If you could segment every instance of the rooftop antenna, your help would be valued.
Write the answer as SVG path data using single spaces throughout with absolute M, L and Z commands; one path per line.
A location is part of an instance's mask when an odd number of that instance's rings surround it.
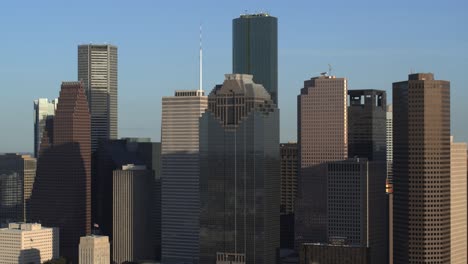
M 332 68 L 331 64 L 328 64 L 328 75 L 331 76 Z
M 199 91 L 200 95 L 202 95 L 203 89 L 203 63 L 202 44 L 202 24 L 200 23 L 199 42 L 200 42 L 199 45 Z

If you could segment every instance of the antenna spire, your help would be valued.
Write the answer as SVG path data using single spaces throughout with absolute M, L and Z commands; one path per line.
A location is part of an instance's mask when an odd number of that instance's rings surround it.
M 200 95 L 202 94 L 203 90 L 203 62 L 202 43 L 202 25 L 200 22 L 199 42 L 200 40 L 199 47 L 199 89 Z

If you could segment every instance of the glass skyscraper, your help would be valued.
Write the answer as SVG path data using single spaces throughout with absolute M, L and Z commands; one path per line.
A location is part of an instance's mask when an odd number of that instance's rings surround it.
M 278 49 L 277 18 L 265 13 L 257 14 L 245 14 L 233 20 L 233 73 L 246 74 L 251 74 L 255 83 L 263 85 L 270 94 L 274 103 L 278 106 Z
M 280 246 L 279 235 L 280 197 L 279 111 L 268 92 L 260 85 L 253 82 L 252 75 L 228 74 L 223 84 L 215 87 L 208 97 L 208 109 L 200 118 L 200 193 L 201 208 L 200 215 L 200 263 L 208 264 L 223 263 L 276 263 L 276 249 Z
M 47 120 L 53 118 L 57 105 L 58 101 L 57 99 L 50 101 L 46 98 L 40 98 L 34 101 L 34 156 L 37 158 L 39 154 L 40 145 Z

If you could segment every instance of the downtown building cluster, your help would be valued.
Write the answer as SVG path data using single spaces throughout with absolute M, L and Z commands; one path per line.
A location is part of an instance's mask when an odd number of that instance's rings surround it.
M 436 80 L 431 73 L 410 74 L 407 81 L 393 83 L 393 105 L 388 105 L 386 91 L 373 89 L 348 90 L 348 79 L 334 76 L 329 72 L 305 80 L 297 98 L 297 142 L 279 144 L 280 112 L 278 105 L 278 19 L 265 13 L 243 15 L 233 20 L 233 36 L 232 73 L 225 74 L 223 83 L 204 93 L 202 77 L 202 50 L 200 46 L 200 83 L 198 89 L 174 91 L 173 96 L 162 97 L 161 142 L 153 142 L 148 138 L 119 138 L 117 133 L 118 121 L 118 50 L 115 45 L 78 45 L 78 81 L 62 82 L 59 98 L 52 101 L 43 98 L 34 101 L 34 158 L 26 155 L 7 154 L 0 156 L 0 259 L 7 263 L 41 263 L 63 256 L 71 263 L 251 264 L 375 263 L 467 263 L 467 147 L 465 143 L 454 143 L 450 131 L 450 82 Z M 23 237 L 27 248 L 10 246 Z

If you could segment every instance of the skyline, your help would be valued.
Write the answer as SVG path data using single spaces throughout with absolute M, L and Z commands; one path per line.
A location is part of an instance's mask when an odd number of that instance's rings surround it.
M 240 1 L 226 3 L 221 6 L 212 0 L 185 4 L 184 9 L 179 8 L 182 1 L 161 4 L 143 0 L 136 5 L 115 0 L 111 6 L 99 2 L 91 8 L 86 3 L 65 3 L 50 1 L 46 11 L 41 3 L 30 3 L 26 10 L 17 3 L 0 3 L 0 17 L 1 31 L 5 37 L 0 54 L 0 75 L 6 96 L 0 107 L 0 120 L 10 129 L 1 131 L 0 152 L 33 152 L 33 100 L 41 97 L 52 99 L 58 97 L 61 81 L 77 79 L 77 50 L 79 44 L 94 43 L 108 43 L 119 46 L 119 134 L 123 137 L 151 137 L 153 141 L 160 141 L 161 109 L 162 96 L 171 96 L 175 90 L 198 89 L 198 75 L 199 23 L 203 23 L 204 87 L 207 94 L 217 84 L 221 84 L 225 73 L 231 73 L 232 57 L 232 21 L 247 9 L 254 13 L 263 9 L 278 18 L 279 54 L 279 91 L 281 115 L 281 142 L 296 141 L 296 101 L 303 81 L 327 70 L 329 62 L 334 69 L 332 75 L 348 78 L 350 90 L 361 89 L 381 89 L 387 91 L 391 103 L 391 83 L 406 80 L 409 72 L 434 72 L 435 78 L 450 81 L 452 89 L 452 132 L 456 142 L 468 141 L 468 126 L 463 117 L 468 108 L 463 100 L 468 94 L 463 83 L 464 69 L 468 68 L 467 37 L 462 26 L 468 24 L 468 19 L 464 14 L 468 8 L 468 3 L 461 1 L 435 3 L 431 6 L 421 5 L 422 1 L 384 3 L 335 1 L 320 6 L 300 1 L 287 8 L 277 3 L 262 4 Z M 432 34 L 418 34 L 425 30 L 430 30 Z

